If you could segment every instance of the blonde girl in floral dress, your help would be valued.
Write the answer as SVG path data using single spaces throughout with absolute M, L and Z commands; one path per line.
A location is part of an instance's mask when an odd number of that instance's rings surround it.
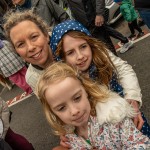
M 136 114 L 134 110 L 129 103 L 118 95 L 112 92 L 107 90 L 104 86 L 100 86 L 95 82 L 91 81 L 88 77 L 82 75 L 66 64 L 60 62 L 53 64 L 46 69 L 40 79 L 37 88 L 37 94 L 42 103 L 46 117 L 49 123 L 54 130 L 57 135 L 66 135 L 72 150 L 88 150 L 95 149 L 99 150 L 110 149 L 112 150 L 121 149 L 129 150 L 146 149 L 150 147 L 150 139 L 137 130 L 131 118 Z M 97 116 L 97 109 L 102 108 L 98 111 L 101 111 L 101 115 Z

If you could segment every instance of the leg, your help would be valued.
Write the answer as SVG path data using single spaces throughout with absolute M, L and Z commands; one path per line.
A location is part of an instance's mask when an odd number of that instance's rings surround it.
M 128 26 L 130 30 L 131 34 L 135 35 L 133 34 L 135 34 L 134 28 L 132 22 L 127 24 L 129 25 Z
M 134 28 L 135 29 L 140 33 L 142 33 L 142 29 L 138 26 L 137 21 L 137 20 L 136 18 L 133 22 L 132 20 L 132 24 Z
M 31 143 L 28 142 L 27 139 L 26 139 L 22 136 L 13 132 L 10 128 L 9 128 L 6 135 L 5 140 L 12 148 L 14 150 L 34 150 L 34 149 Z
M 10 90 L 11 90 L 13 85 L 12 84 L 9 79 L 4 77 L 1 75 L 0 76 L 0 84 L 1 84 L 5 87 L 6 87 Z
M 0 150 L 13 150 L 5 140 L 1 139 L 0 140 Z
M 110 26 L 109 25 L 105 25 L 105 28 L 109 35 L 113 37 L 114 38 L 118 39 L 119 40 L 123 43 L 124 43 L 124 44 L 129 42 L 129 40 L 119 32 Z
M 31 87 L 27 84 L 25 77 L 27 69 L 28 68 L 24 67 L 16 73 L 9 77 L 9 79 L 19 87 L 25 91 L 28 93 L 26 94 L 30 94 L 32 91 Z
M 104 26 L 98 27 L 94 26 L 90 26 L 90 28 L 89 29 L 93 37 L 94 37 L 100 40 L 106 44 L 106 45 L 109 49 L 111 51 L 117 56 L 117 54 L 114 46 L 109 36 L 109 35 Z

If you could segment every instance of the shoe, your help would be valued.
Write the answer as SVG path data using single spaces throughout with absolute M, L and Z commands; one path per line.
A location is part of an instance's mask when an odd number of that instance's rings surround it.
M 131 39 L 137 36 L 135 34 L 131 34 L 128 38 Z
M 137 38 L 139 38 L 143 36 L 144 34 L 144 32 L 139 32 L 137 36 Z
M 124 44 L 121 49 L 120 52 L 120 53 L 124 53 L 130 49 L 132 46 L 133 48 L 133 43 L 134 42 L 130 41 L 129 42 Z

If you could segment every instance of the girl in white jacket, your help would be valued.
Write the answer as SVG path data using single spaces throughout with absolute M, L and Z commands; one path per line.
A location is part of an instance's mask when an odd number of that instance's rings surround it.
M 94 81 L 98 81 L 100 85 L 101 83 L 107 86 L 110 90 L 115 92 L 126 99 L 135 109 L 138 114 L 134 118 L 134 122 L 136 127 L 142 132 L 150 138 L 150 127 L 144 117 L 142 113 L 142 116 L 139 109 L 141 107 L 142 103 L 141 97 L 142 99 L 141 91 L 136 74 L 132 68 L 127 62 L 122 60 L 121 58 L 117 57 L 109 51 L 108 51 L 106 47 L 103 43 L 92 37 L 91 37 L 89 32 L 83 25 L 78 22 L 74 20 L 70 20 L 62 23 L 56 26 L 53 30 L 51 40 L 51 47 L 55 56 L 57 60 L 61 59 L 72 66 L 79 69 L 81 72 L 89 77 Z

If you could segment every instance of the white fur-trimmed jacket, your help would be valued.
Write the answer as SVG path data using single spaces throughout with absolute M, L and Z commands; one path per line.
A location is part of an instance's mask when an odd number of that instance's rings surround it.
M 125 99 L 121 97 L 117 94 L 113 92 L 109 91 L 111 92 L 108 93 L 109 95 L 110 96 L 104 99 L 102 99 L 102 102 L 98 102 L 96 105 L 96 113 L 98 120 L 99 124 L 101 125 L 105 123 L 110 123 L 115 124 L 121 122 L 124 118 L 129 117 L 127 118 L 131 118 L 135 117 L 136 113 L 134 109 Z
M 125 61 L 118 57 L 113 54 L 112 52 L 108 51 L 109 55 L 111 59 L 111 60 L 115 66 L 117 71 L 118 76 L 118 80 L 119 84 L 123 87 L 124 98 L 126 99 L 130 99 L 135 100 L 139 102 L 139 106 L 142 106 L 142 96 L 141 91 L 138 80 L 136 74 L 131 65 L 128 64 L 127 61 Z

